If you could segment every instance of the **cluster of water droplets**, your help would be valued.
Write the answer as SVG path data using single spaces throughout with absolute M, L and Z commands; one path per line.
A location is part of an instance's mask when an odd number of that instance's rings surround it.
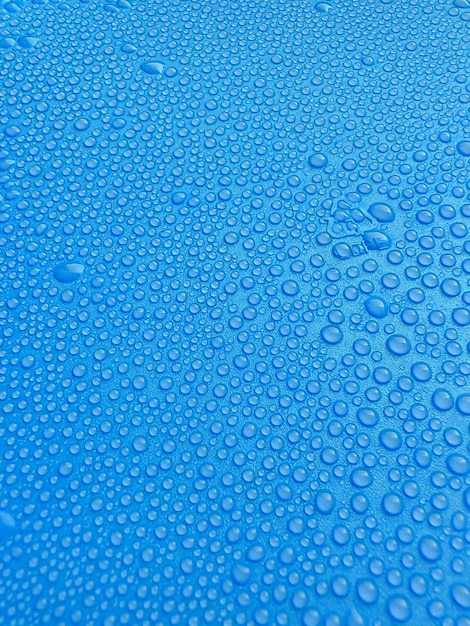
M 470 84 L 468 77 L 470 3 L 466 1 L 305 2 L 80 0 L 0 0 L 0 626 L 237 625 L 369 626 L 408 625 L 470 626 L 470 307 Z

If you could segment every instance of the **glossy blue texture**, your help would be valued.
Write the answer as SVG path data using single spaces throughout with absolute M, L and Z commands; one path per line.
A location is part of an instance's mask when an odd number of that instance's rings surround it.
M 470 0 L 271 0 L 0 0 L 0 626 L 470 626 Z

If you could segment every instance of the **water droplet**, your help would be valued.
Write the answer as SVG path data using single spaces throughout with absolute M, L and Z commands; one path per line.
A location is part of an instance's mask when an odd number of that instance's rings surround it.
M 23 48 L 27 49 L 31 49 L 35 48 L 35 47 L 39 41 L 40 40 L 36 37 L 32 36 L 22 36 L 17 39 L 18 46 L 19 45 Z
M 379 419 L 377 413 L 374 409 L 368 408 L 362 408 L 357 411 L 357 417 L 359 421 L 363 426 L 370 427 L 374 426 L 378 423 Z
M 0 511 L 0 544 L 6 541 L 14 534 L 15 530 L 15 525 L 16 527 L 15 521 L 11 515 L 5 511 Z
M 393 209 L 388 205 L 384 203 L 374 203 L 369 207 L 368 211 L 370 215 L 380 223 L 389 223 L 394 221 L 395 217 L 395 213 Z
M 452 598 L 458 606 L 466 609 L 470 609 L 470 588 L 463 584 L 455 584 L 451 589 Z
M 383 498 L 382 502 L 382 506 L 384 511 L 387 515 L 394 516 L 400 515 L 403 509 L 403 503 L 401 498 L 398 494 L 390 492 Z
M 439 559 L 441 555 L 441 550 L 439 545 L 437 541 L 433 538 L 429 536 L 425 536 L 420 540 L 419 549 L 422 557 L 428 561 L 435 561 Z
M 470 141 L 466 140 L 462 141 L 457 144 L 457 149 L 460 154 L 465 157 L 466 157 L 470 156 Z
M 382 298 L 377 296 L 374 296 L 367 299 L 364 303 L 367 312 L 372 316 L 378 319 L 384 319 L 388 314 L 388 306 L 386 302 Z
M 447 457 L 446 464 L 449 471 L 456 475 L 461 476 L 468 474 L 470 471 L 470 462 L 464 455 L 454 454 Z
M 152 75 L 159 75 L 163 73 L 164 67 L 161 62 L 153 61 L 149 61 L 141 63 L 140 68 L 143 72 Z
M 64 283 L 70 283 L 75 281 L 79 279 L 82 274 L 84 270 L 84 265 L 80 263 L 73 262 L 71 263 L 63 263 L 55 267 L 53 272 L 54 276 L 59 282 Z
M 327 326 L 322 329 L 321 334 L 324 341 L 329 344 L 336 344 L 342 341 L 343 337 L 343 333 L 339 327 L 331 325 L 332 326 Z
M 406 622 L 411 616 L 411 608 L 409 603 L 404 597 L 396 596 L 389 599 L 387 606 L 388 611 L 391 617 L 395 620 L 400 623 Z
M 373 604 L 377 601 L 378 597 L 378 590 L 376 586 L 372 581 L 364 579 L 363 580 L 359 579 L 356 585 L 357 594 L 361 601 L 367 604 Z
M 317 511 L 323 515 L 329 515 L 333 511 L 335 504 L 335 499 L 333 495 L 330 491 L 326 490 L 321 490 L 316 493 L 315 499 L 315 503 Z
M 406 337 L 399 335 L 394 335 L 389 337 L 386 343 L 387 349 L 393 354 L 398 356 L 402 356 L 407 354 L 411 351 L 411 346 L 409 341 Z
M 299 292 L 299 287 L 297 283 L 293 280 L 288 280 L 283 282 L 282 286 L 282 290 L 284 294 L 290 296 L 294 296 L 298 294 Z
M 453 399 L 450 393 L 446 390 L 441 388 L 435 390 L 432 396 L 432 402 L 435 408 L 440 411 L 447 411 L 451 409 L 453 405 Z
M 460 414 L 465 416 L 470 415 L 470 395 L 469 393 L 466 393 L 459 395 L 457 399 L 456 406 L 457 409 Z
M 380 434 L 380 441 L 384 447 L 388 450 L 393 451 L 397 450 L 401 447 L 402 443 L 400 435 L 396 430 L 390 429 L 384 429 Z
M 324 167 L 327 165 L 328 161 L 326 156 L 320 153 L 316 153 L 312 155 L 311 155 L 308 160 L 309 165 L 313 168 L 319 169 Z
M 321 1 L 323 2 L 318 2 L 315 4 L 315 8 L 318 12 L 322 13 L 326 13 L 331 10 L 332 6 L 326 2 Z
M 240 585 L 244 585 L 250 579 L 251 573 L 249 568 L 241 564 L 236 564 L 232 571 L 232 577 L 235 582 Z
M 430 380 L 432 375 L 431 369 L 427 363 L 423 362 L 417 362 L 412 365 L 411 369 L 411 373 L 414 379 L 419 382 L 426 382 Z

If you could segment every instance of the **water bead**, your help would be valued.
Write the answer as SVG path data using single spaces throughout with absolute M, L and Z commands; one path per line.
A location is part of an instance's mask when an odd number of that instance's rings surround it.
M 183 205 L 186 199 L 186 194 L 183 192 L 174 192 L 171 197 L 171 200 L 174 205 Z
M 465 157 L 469 157 L 470 155 L 470 141 L 466 140 L 462 141 L 457 144 L 457 149 L 459 153 L 460 154 Z
M 400 448 L 402 443 L 400 434 L 396 431 L 392 429 L 384 429 L 380 434 L 380 441 L 384 448 L 391 451 L 394 451 Z
M 367 605 L 373 604 L 377 601 L 379 593 L 377 587 L 373 581 L 365 579 L 359 579 L 356 584 L 356 591 L 358 596 L 361 601 Z
M 157 61 L 149 61 L 141 63 L 140 68 L 144 73 L 151 75 L 160 75 L 163 73 L 164 67 L 162 63 Z
M 53 273 L 55 279 L 62 283 L 69 283 L 77 281 L 83 273 L 85 268 L 83 264 L 74 262 L 72 263 L 64 263 L 60 264 L 55 267 Z
M 249 568 L 241 564 L 234 565 L 232 572 L 232 578 L 234 582 L 241 586 L 245 584 L 250 580 L 251 572 Z
M 447 296 L 452 298 L 458 296 L 461 292 L 461 285 L 457 280 L 448 278 L 444 280 L 441 284 L 441 290 L 443 294 Z
M 330 11 L 332 7 L 332 5 L 326 2 L 321 1 L 323 2 L 317 2 L 314 7 L 318 12 L 322 13 L 326 13 Z
M 80 118 L 75 121 L 74 126 L 75 129 L 81 131 L 87 130 L 89 128 L 90 124 L 89 120 L 85 118 Z
M 470 587 L 464 584 L 457 584 L 452 587 L 451 592 L 452 598 L 459 607 L 466 609 L 470 609 Z
M 389 205 L 382 203 L 374 203 L 369 207 L 368 212 L 370 215 L 380 223 L 389 223 L 394 221 L 395 217 L 395 213 L 393 209 Z
M 128 54 L 132 54 L 136 52 L 137 52 L 138 48 L 134 45 L 130 43 L 123 43 L 121 47 L 121 51 L 126 53 Z
M 417 323 L 419 319 L 418 313 L 413 309 L 404 309 L 401 314 L 401 318 L 404 323 L 408 325 L 413 325 Z
M 390 516 L 396 516 L 401 514 L 403 510 L 403 502 L 401 498 L 398 494 L 392 492 L 383 497 L 382 503 L 382 507 L 385 513 Z
M 455 475 L 462 476 L 468 474 L 470 470 L 470 462 L 464 455 L 454 454 L 447 457 L 446 462 L 447 467 L 451 473 Z
M 22 36 L 17 38 L 17 44 L 23 48 L 29 50 L 35 48 L 39 41 L 39 38 L 32 36 Z
M 363 488 L 367 487 L 371 484 L 373 480 L 369 470 L 357 468 L 352 472 L 351 477 L 351 481 L 352 485 L 358 488 Z
M 399 623 L 403 623 L 409 620 L 412 614 L 410 603 L 404 597 L 400 596 L 397 596 L 390 598 L 387 604 L 387 610 L 390 616 Z
M 456 402 L 456 407 L 459 413 L 464 416 L 470 415 L 470 393 L 464 393 L 459 395 Z
M 355 494 L 350 501 L 352 510 L 357 514 L 360 515 L 364 514 L 368 509 L 369 504 L 367 499 L 364 495 L 360 494 Z
M 441 549 L 437 541 L 433 537 L 425 536 L 421 538 L 419 545 L 419 550 L 422 557 L 426 560 L 431 562 L 435 561 L 439 559 L 441 555 Z
M 445 322 L 446 318 L 443 312 L 439 311 L 432 311 L 429 315 L 428 319 L 431 324 L 435 326 L 442 326 Z
M 455 323 L 459 326 L 466 326 L 470 324 L 470 311 L 465 308 L 460 308 L 452 310 L 452 318 Z
M 283 282 L 282 286 L 282 290 L 285 295 L 290 296 L 294 296 L 298 294 L 299 292 L 299 287 L 297 283 L 293 280 L 288 280 Z
M 329 515 L 333 511 L 335 504 L 335 499 L 333 495 L 330 491 L 326 490 L 321 490 L 316 493 L 315 500 L 316 509 L 320 514 L 325 515 Z
M 343 334 L 340 328 L 337 326 L 329 325 L 331 326 L 326 326 L 321 330 L 321 334 L 322 338 L 327 344 L 331 344 L 333 345 L 341 342 L 343 338 Z
M 435 408 L 439 411 L 449 411 L 453 406 L 453 398 L 451 394 L 445 389 L 440 388 L 435 390 L 432 396 L 432 403 Z
M 14 519 L 8 512 L 4 511 L 0 511 L 0 545 L 9 539 L 15 532 L 16 523 Z
M 368 408 L 362 408 L 357 411 L 357 417 L 359 421 L 362 425 L 366 427 L 370 427 L 374 426 L 378 423 L 379 419 L 377 413 L 374 409 Z
M 381 298 L 377 296 L 374 296 L 367 299 L 364 303 L 367 312 L 372 316 L 378 319 L 382 319 L 386 317 L 388 313 L 388 306 L 386 302 Z
M 386 233 L 379 231 L 375 231 L 371 230 L 363 233 L 363 238 L 364 242 L 369 250 L 384 250 L 390 247 L 391 243 L 391 239 Z
M 386 346 L 390 353 L 397 356 L 402 356 L 407 354 L 411 351 L 411 346 L 409 341 L 406 337 L 399 335 L 393 335 L 387 339 Z
M 318 169 L 322 168 L 326 166 L 328 161 L 326 156 L 320 153 L 316 153 L 312 155 L 311 155 L 308 160 L 309 165 L 313 168 Z
M 411 374 L 414 380 L 420 382 L 426 382 L 430 380 L 432 376 L 432 371 L 428 364 L 423 362 L 415 362 L 411 367 Z

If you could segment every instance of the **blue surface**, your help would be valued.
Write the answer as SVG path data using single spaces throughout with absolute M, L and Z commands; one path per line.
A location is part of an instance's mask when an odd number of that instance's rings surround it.
M 0 626 L 239 626 L 309 626 L 470 626 L 470 61 L 470 4 L 469 0 L 193 1 L 0 1 Z

